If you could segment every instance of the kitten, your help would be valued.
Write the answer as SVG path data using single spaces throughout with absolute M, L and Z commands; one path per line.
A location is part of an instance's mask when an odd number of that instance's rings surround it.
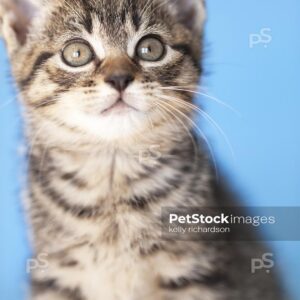
M 1 31 L 6 43 L 24 111 L 24 118 L 29 147 L 28 195 L 26 201 L 31 226 L 34 251 L 37 258 L 45 254 L 48 268 L 33 270 L 31 296 L 35 300 L 142 300 L 190 300 L 194 299 L 203 300 L 271 300 L 282 299 L 275 281 L 269 274 L 250 274 L 250 259 L 260 251 L 253 243 L 242 247 L 239 243 L 183 241 L 161 238 L 161 208 L 166 207 L 195 206 L 219 206 L 223 204 L 223 194 L 217 196 L 217 187 L 211 165 L 203 145 L 196 148 L 190 119 L 194 110 L 191 91 L 197 87 L 201 67 L 198 62 L 202 55 L 201 47 L 205 9 L 201 0 L 55 0 L 17 1 L 0 0 Z

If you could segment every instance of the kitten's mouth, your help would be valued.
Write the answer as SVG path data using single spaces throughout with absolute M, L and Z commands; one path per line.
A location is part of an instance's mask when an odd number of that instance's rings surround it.
M 133 110 L 137 111 L 136 110 L 136 109 L 128 104 L 121 98 L 119 98 L 118 101 L 113 104 L 113 105 L 101 112 L 101 115 L 106 116 L 112 114 L 122 114 L 127 113 Z

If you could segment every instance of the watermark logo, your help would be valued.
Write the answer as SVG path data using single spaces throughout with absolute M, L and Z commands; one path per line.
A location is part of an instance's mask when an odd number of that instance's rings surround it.
M 162 207 L 162 231 L 164 239 L 168 237 L 189 240 L 219 240 L 226 241 L 228 238 L 228 233 L 232 231 L 235 241 L 300 241 L 300 231 L 297 230 L 300 217 L 300 207 L 245 207 L 241 208 L 233 207 L 176 207 Z M 253 269 L 257 266 L 261 266 L 259 259 L 253 260 Z M 269 235 L 262 235 L 260 231 L 269 232 Z M 268 254 L 261 259 L 269 259 Z M 246 231 L 253 234 L 244 234 Z M 266 261 L 266 264 L 270 262 Z
M 144 150 L 140 150 L 139 153 L 139 161 L 140 163 L 144 163 L 149 165 L 154 166 L 157 162 L 162 156 L 162 154 L 160 150 L 160 145 L 151 145 L 150 147 Z
M 272 32 L 270 28 L 262 28 L 259 33 L 253 33 L 249 35 L 249 47 L 252 48 L 253 48 L 258 45 L 263 45 L 266 49 L 268 46 L 272 41 L 272 37 L 271 32 Z
M 44 253 L 40 253 L 35 259 L 28 259 L 26 263 L 26 271 L 28 274 L 35 270 L 40 270 L 41 272 L 45 272 L 48 268 L 49 265 L 48 260 L 48 254 Z
M 259 270 L 266 270 L 264 271 L 268 274 L 271 273 L 271 269 L 273 268 L 275 264 L 274 259 L 274 255 L 271 253 L 266 253 L 260 258 L 253 258 L 251 261 L 251 273 L 254 274 Z

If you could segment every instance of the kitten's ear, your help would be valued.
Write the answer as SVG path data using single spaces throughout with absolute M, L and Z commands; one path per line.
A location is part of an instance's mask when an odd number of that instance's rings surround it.
M 186 27 L 193 31 L 194 33 L 199 34 L 202 32 L 205 19 L 205 5 L 204 0 L 174 0 L 170 1 L 172 11 L 175 15 L 179 22 L 183 23 Z
M 6 43 L 9 53 L 13 52 L 22 46 L 26 43 L 27 37 L 32 20 L 34 15 L 36 14 L 37 8 L 33 1 L 29 0 L 0 0 L 0 37 L 3 37 Z

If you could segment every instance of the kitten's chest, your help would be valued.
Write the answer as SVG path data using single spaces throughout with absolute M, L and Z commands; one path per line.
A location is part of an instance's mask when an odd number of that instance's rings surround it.
M 47 256 L 48 263 L 46 272 L 37 270 L 34 277 L 44 280 L 46 278 L 56 278 L 59 285 L 66 286 L 71 290 L 81 290 L 85 298 L 83 299 L 96 300 L 102 299 L 109 300 L 135 300 L 145 299 L 144 293 L 153 293 L 155 282 L 155 272 L 149 272 L 149 270 L 153 270 L 153 266 L 148 258 L 143 255 L 141 250 L 150 249 L 153 243 L 159 242 L 158 238 L 159 231 L 152 227 L 153 221 L 151 215 L 139 214 L 121 210 L 114 213 L 90 222 L 71 222 L 71 219 L 63 219 L 69 227 L 73 229 L 73 233 L 70 237 L 69 242 L 64 239 L 52 239 L 51 248 L 55 250 Z
M 84 296 L 84 299 L 95 300 L 103 299 L 108 300 L 134 300 L 145 299 L 144 295 L 150 292 L 154 285 L 155 279 L 154 273 L 149 272 L 153 267 L 148 259 L 143 258 L 133 249 L 126 249 L 116 244 L 110 244 L 94 243 L 93 245 L 87 244 L 67 252 L 63 259 L 49 258 L 49 262 L 47 272 L 39 275 L 57 279 L 58 285 L 67 286 L 72 290 L 80 290 Z
M 92 262 L 90 260 L 90 264 L 85 273 L 85 284 L 82 288 L 88 299 L 105 299 L 109 300 L 118 299 L 127 300 L 141 299 L 141 292 L 143 291 L 145 282 L 149 282 L 149 275 L 147 275 L 147 269 L 150 270 L 147 261 L 140 260 L 134 253 L 125 251 L 119 252 L 109 247 L 104 247 L 96 249 L 97 260 Z

